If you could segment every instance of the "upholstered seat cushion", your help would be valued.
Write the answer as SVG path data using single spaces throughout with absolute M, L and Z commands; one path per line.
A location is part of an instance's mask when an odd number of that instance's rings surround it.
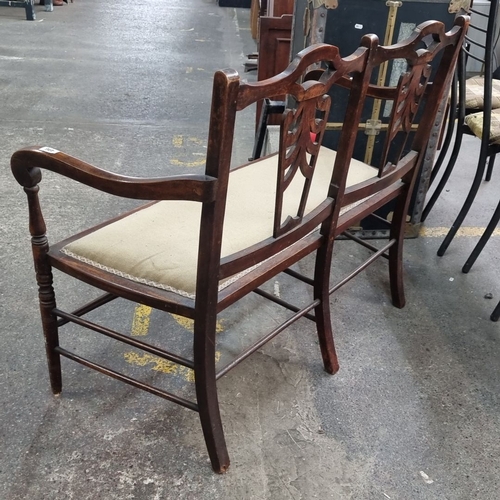
M 465 123 L 478 138 L 482 138 L 483 130 L 483 112 L 478 112 L 465 117 Z M 500 144 L 500 108 L 492 110 L 491 114 L 490 135 L 490 144 Z
M 466 90 L 465 105 L 466 109 L 476 109 L 480 110 L 484 109 L 484 77 L 473 77 L 466 80 Z M 500 108 L 500 80 L 492 79 L 492 109 Z
M 61 249 L 64 253 L 89 264 L 132 280 L 191 297 L 195 290 L 199 232 L 202 203 L 186 201 L 162 201 L 125 217 L 74 241 Z M 246 248 L 271 236 L 273 227 L 277 170 L 277 155 L 251 163 L 245 167 L 234 170 L 230 174 L 223 234 L 222 256 L 227 256 Z M 326 198 L 336 153 L 322 146 L 319 156 L 306 210 L 311 211 Z M 286 192 L 283 209 L 283 217 L 296 214 L 298 202 L 304 180 L 299 171 Z M 376 176 L 377 170 L 367 164 L 352 159 L 349 172 L 348 185 L 352 185 Z M 220 288 L 226 287 L 227 283 L 220 283 Z

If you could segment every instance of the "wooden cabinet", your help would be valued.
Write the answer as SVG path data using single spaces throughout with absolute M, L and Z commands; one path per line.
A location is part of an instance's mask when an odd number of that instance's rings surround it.
M 288 65 L 290 61 L 291 33 L 292 29 L 293 15 L 290 14 L 279 17 L 260 17 L 259 41 L 258 54 L 258 81 L 263 80 L 271 77 L 283 71 Z M 256 124 L 258 124 L 261 115 L 262 103 L 258 102 L 256 112 Z M 269 124 L 275 124 L 271 115 Z
M 294 8 L 294 0 L 268 0 L 267 4 L 267 16 L 272 17 L 280 17 L 287 14 L 293 14 Z

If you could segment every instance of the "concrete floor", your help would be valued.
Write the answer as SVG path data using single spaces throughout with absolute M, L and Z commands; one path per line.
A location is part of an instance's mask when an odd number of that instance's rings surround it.
M 333 319 L 342 370 L 333 378 L 324 372 L 311 323 L 298 323 L 221 380 L 219 394 L 232 466 L 224 477 L 211 473 L 197 415 L 67 361 L 63 363 L 63 395 L 54 399 L 49 388 L 29 245 L 25 197 L 9 171 L 9 156 L 19 147 L 35 144 L 51 146 L 116 172 L 149 176 L 199 171 L 202 167 L 213 71 L 228 66 L 242 71 L 246 54 L 256 49 L 249 33 L 249 10 L 217 7 L 215 0 L 118 2 L 77 0 L 48 14 L 37 5 L 37 22 L 26 22 L 23 9 L 0 8 L 0 123 L 1 197 L 0 309 L 2 344 L 0 352 L 0 499 L 315 499 L 495 499 L 499 497 L 500 435 L 500 326 L 488 318 L 500 295 L 499 237 L 494 236 L 471 272 L 465 276 L 460 269 L 497 202 L 499 177 L 482 187 L 463 236 L 457 237 L 444 258 L 436 258 L 436 250 L 463 200 L 477 155 L 478 141 L 467 140 L 457 171 L 418 239 L 407 240 L 405 256 L 407 305 L 402 311 L 391 307 L 385 263 L 378 263 L 332 297 Z M 49 173 L 42 183 L 42 197 L 52 242 L 132 205 L 97 193 Z M 81 333 L 81 351 L 97 360 L 115 352 L 116 366 L 162 385 L 165 380 L 184 393 L 193 392 L 189 374 L 96 339 L 92 334 Z M 226 356 L 266 319 L 278 322 L 283 312 L 253 297 L 221 317 L 221 357 Z M 149 330 L 133 322 L 141 313 L 134 304 L 118 302 L 98 318 L 127 332 L 158 337 L 168 328 L 175 339 L 189 335 L 189 325 L 166 314 L 151 313 Z M 334 275 L 338 276 L 365 251 L 344 240 L 337 245 Z M 235 160 L 242 160 L 251 153 L 253 118 L 252 109 L 244 118 Z M 280 277 L 277 283 L 283 297 L 303 296 L 303 287 Z M 77 289 L 75 283 L 59 276 L 59 302 L 64 306 Z M 92 295 L 90 291 L 78 288 L 79 299 Z M 306 272 L 313 263 L 307 258 L 301 266 Z M 483 298 L 491 291 L 494 301 Z

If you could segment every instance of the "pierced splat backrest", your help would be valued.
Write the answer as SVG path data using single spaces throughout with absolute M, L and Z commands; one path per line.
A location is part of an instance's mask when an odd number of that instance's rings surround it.
M 384 64 L 397 60 L 402 60 L 406 68 L 399 77 L 399 81 L 395 87 L 370 87 L 368 94 L 373 96 L 386 94 L 383 98 L 390 100 L 390 115 L 381 156 L 375 164 L 379 169 L 380 177 L 393 170 L 405 152 L 411 148 L 411 136 L 425 119 L 421 114 L 426 101 L 428 87 L 433 69 L 431 65 L 434 59 L 450 41 L 450 35 L 446 34 L 444 25 L 434 21 L 430 21 L 421 25 L 414 32 L 412 37 L 403 44 L 397 44 L 387 47 L 378 47 L 380 54 L 385 59 Z
M 300 53 L 285 71 L 269 79 L 253 83 L 242 82 L 235 71 L 219 71 L 215 76 L 206 167 L 206 176 L 217 178 L 217 195 L 214 202 L 204 204 L 200 242 L 211 241 L 214 249 L 212 266 L 218 265 L 220 248 L 220 278 L 233 276 L 283 250 L 311 233 L 319 226 L 321 237 L 330 238 L 342 208 L 359 202 L 396 182 L 410 184 L 414 172 L 420 163 L 444 92 L 451 78 L 449 69 L 456 62 L 456 44 L 463 32 L 459 25 L 447 34 L 442 23 L 429 22 L 420 25 L 409 39 L 393 46 L 380 46 L 376 35 L 367 35 L 362 38 L 360 46 L 352 55 L 342 58 L 337 47 L 324 44 L 312 46 Z M 230 171 L 236 113 L 263 99 L 286 95 L 288 107 L 282 115 L 279 153 Z M 390 128 L 380 170 L 382 183 L 374 185 L 369 179 L 376 178 L 376 170 L 365 163 L 352 161 L 362 115 L 368 97 L 393 102 Z M 401 75 L 399 85 L 384 87 L 370 84 L 372 74 L 379 66 L 397 59 L 405 60 L 409 68 Z M 321 146 L 329 109 L 343 107 L 342 129 L 335 153 Z M 409 134 L 426 87 L 432 89 L 425 98 L 425 112 L 417 117 L 419 126 L 408 147 L 401 146 L 392 156 L 393 139 L 398 133 Z M 241 245 L 228 248 L 224 241 L 224 224 L 228 221 L 246 236 Z M 432 85 L 428 84 L 430 63 L 437 53 L 442 53 L 442 60 Z M 358 170 L 356 184 L 362 184 L 362 189 L 346 188 L 348 174 Z M 348 96 L 338 100 L 328 95 L 332 87 L 339 85 Z M 256 210 L 241 212 L 240 206 L 252 206 Z M 399 162 L 404 148 L 413 150 Z M 387 159 L 390 163 L 389 168 L 383 169 Z M 330 169 L 325 175 L 325 163 Z
M 379 166 L 379 177 L 391 170 L 394 166 L 401 158 L 405 149 L 410 134 L 423 96 L 433 68 L 429 64 L 425 63 L 414 66 L 400 76 L 399 82 L 396 89 L 397 96 L 392 105 L 392 109 L 381 160 Z M 397 134 L 402 134 L 403 136 L 400 141 L 395 141 Z
M 341 58 L 337 47 L 324 44 L 313 45 L 299 54 L 286 71 L 267 81 L 241 84 L 238 100 L 238 111 L 265 97 L 271 98 L 276 95 L 287 95 L 287 107 L 281 118 L 275 204 L 273 234 L 275 239 L 291 231 L 302 223 L 305 215 L 319 151 L 322 141 L 331 104 L 335 105 L 328 94 L 331 87 L 342 81 L 344 86 L 349 82 L 351 98 L 344 105 L 354 117 L 361 113 L 363 97 L 370 79 L 366 69 L 371 46 L 375 43 L 376 37 L 363 37 L 361 48 L 348 58 Z M 315 72 L 318 78 L 312 79 L 310 69 L 319 65 L 325 69 L 321 72 Z M 343 135 L 355 134 L 355 127 L 346 125 Z M 350 141 L 343 141 L 344 149 L 349 148 Z M 325 185 L 325 199 L 329 187 Z M 293 183 L 295 189 L 289 189 Z M 301 196 L 296 196 L 299 189 Z M 295 195 L 297 200 L 290 200 Z
M 298 102 L 296 108 L 286 108 L 280 128 L 280 140 L 274 228 L 274 236 L 276 237 L 295 227 L 303 218 L 310 188 L 320 147 L 326 126 L 329 111 L 332 99 L 327 95 L 322 95 L 317 98 Z M 297 213 L 293 216 L 289 214 L 283 223 L 282 218 L 283 198 L 287 188 L 297 175 L 299 170 L 303 177 L 303 185 L 302 194 L 298 203 Z

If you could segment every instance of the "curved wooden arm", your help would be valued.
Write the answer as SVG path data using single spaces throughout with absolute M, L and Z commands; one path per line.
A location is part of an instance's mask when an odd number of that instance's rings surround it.
M 104 192 L 114 195 L 128 198 L 146 200 L 183 200 L 205 202 L 214 200 L 216 195 L 217 179 L 206 175 L 182 175 L 159 178 L 139 178 L 120 175 L 99 168 L 66 154 L 50 148 L 28 147 L 15 152 L 11 159 L 11 169 L 16 180 L 25 188 L 31 188 L 37 185 L 41 180 L 41 168 L 52 171 Z
M 417 162 L 421 161 L 422 157 L 418 152 L 412 150 L 400 160 L 397 165 L 393 165 L 393 169 L 388 169 L 387 173 L 382 177 L 376 176 L 346 188 L 342 201 L 342 206 L 347 206 L 377 193 L 387 188 L 401 180 L 417 165 Z

